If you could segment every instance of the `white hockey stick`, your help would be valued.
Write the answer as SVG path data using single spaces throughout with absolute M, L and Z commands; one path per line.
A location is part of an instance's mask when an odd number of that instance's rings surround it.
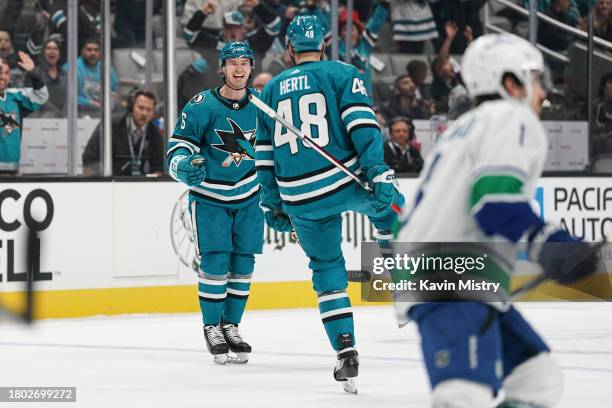
M 349 170 L 346 166 L 333 156 L 327 152 L 310 137 L 304 134 L 264 102 L 262 100 L 251 94 L 249 97 L 250 101 L 259 109 L 278 122 L 282 125 L 289 131 L 307 143 L 319 154 L 335 166 L 346 174 L 364 189 L 369 192 L 373 191 L 371 187 L 355 174 Z M 401 208 L 395 204 L 390 205 L 395 213 L 401 214 Z

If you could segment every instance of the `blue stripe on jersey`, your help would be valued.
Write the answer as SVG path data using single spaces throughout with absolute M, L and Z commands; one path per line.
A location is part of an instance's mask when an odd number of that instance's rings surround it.
M 500 235 L 512 242 L 517 242 L 529 227 L 543 223 L 533 211 L 529 203 L 525 202 L 515 202 L 511 203 L 505 202 L 486 202 L 474 216 L 478 224 L 485 234 L 490 235 Z

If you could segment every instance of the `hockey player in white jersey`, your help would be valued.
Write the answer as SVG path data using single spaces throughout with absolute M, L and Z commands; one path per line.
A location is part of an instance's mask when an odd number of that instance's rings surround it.
M 402 220 L 397 239 L 397 251 L 406 243 L 473 243 L 492 249 L 497 241 L 516 249 L 515 243 L 526 241 L 532 259 L 541 264 L 543 272 L 550 278 L 561 283 L 571 283 L 595 271 L 597 261 L 590 246 L 570 235 L 565 230 L 547 223 L 534 212 L 530 203 L 535 194 L 536 184 L 544 166 L 547 150 L 547 138 L 538 117 L 546 94 L 539 79 L 544 67 L 542 54 L 527 41 L 512 35 L 491 34 L 479 38 L 466 50 L 462 62 L 462 77 L 476 106 L 452 124 L 438 142 L 420 176 L 418 189 Z M 440 408 L 482 408 L 494 406 L 508 408 L 544 408 L 554 406 L 559 400 L 563 385 L 561 371 L 550 355 L 550 350 L 541 338 L 508 301 L 509 279 L 515 260 L 506 255 L 503 260 L 480 275 L 484 280 L 500 283 L 499 301 L 429 302 L 395 302 L 398 313 L 415 321 L 421 334 L 422 350 L 432 389 L 431 407 Z

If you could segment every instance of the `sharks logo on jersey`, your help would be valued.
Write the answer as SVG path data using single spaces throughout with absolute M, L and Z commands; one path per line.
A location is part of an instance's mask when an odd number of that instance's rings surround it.
M 14 129 L 19 128 L 19 124 L 17 120 L 17 114 L 8 112 L 7 113 L 0 109 L 0 127 L 4 129 L 5 132 L 4 137 L 11 133 Z
M 236 122 L 229 118 L 227 120 L 231 126 L 231 130 L 214 129 L 221 140 L 222 143 L 218 144 L 212 144 L 212 147 L 225 152 L 228 153 L 228 157 L 222 162 L 222 166 L 226 167 L 230 166 L 232 162 L 237 166 L 239 166 L 243 160 L 255 160 L 255 151 L 254 147 L 255 139 L 255 129 L 244 131 Z

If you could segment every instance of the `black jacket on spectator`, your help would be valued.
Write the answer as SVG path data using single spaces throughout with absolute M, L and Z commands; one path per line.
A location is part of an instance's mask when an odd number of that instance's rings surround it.
M 381 112 L 386 119 L 388 120 L 392 118 L 400 116 L 404 116 L 414 120 L 415 119 L 428 119 L 430 115 L 425 104 L 422 100 L 417 100 L 417 104 L 410 109 L 406 111 L 401 105 L 399 96 L 394 95 L 388 102 L 384 103 L 381 107 Z
M 410 145 L 403 153 L 400 146 L 391 141 L 387 141 L 384 145 L 384 160 L 389 166 L 393 170 L 398 173 L 403 173 L 407 172 L 416 173 L 420 172 L 423 166 L 423 160 L 418 150 Z
M 67 76 L 65 71 L 60 67 L 58 68 L 56 78 L 52 78 L 49 74 L 47 65 L 41 57 L 41 61 L 39 67 L 41 77 L 47 86 L 49 93 L 49 99 L 39 110 L 32 115 L 32 117 L 66 117 L 66 100 L 67 90 L 66 86 Z M 26 86 L 32 86 L 29 82 Z
M 114 121 L 112 126 L 113 168 L 113 176 L 131 175 L 130 163 L 132 158 L 130 152 L 127 118 L 127 114 Z M 145 144 L 141 159 L 141 172 L 145 174 L 158 171 L 163 172 L 164 168 L 164 146 L 161 133 L 158 127 L 153 123 L 149 121 L 144 139 Z M 84 166 L 89 166 L 96 165 L 100 160 L 100 127 L 98 126 L 94 131 L 86 146 L 82 157 Z M 137 155 L 142 139 L 135 144 L 134 149 Z
M 560 29 L 544 21 L 540 21 L 538 24 L 538 43 L 546 47 L 556 51 L 567 51 L 570 42 L 571 35 Z M 571 26 L 575 26 L 575 22 L 570 17 L 567 13 L 559 13 L 550 8 L 545 11 L 545 14 L 560 22 Z

